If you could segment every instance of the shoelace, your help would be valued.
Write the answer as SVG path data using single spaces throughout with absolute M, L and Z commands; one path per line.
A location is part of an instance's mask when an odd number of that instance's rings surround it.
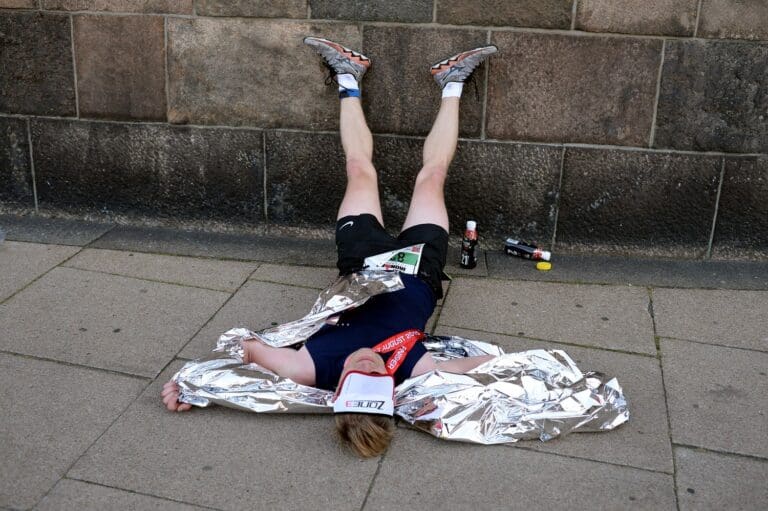
M 336 77 L 337 73 L 323 58 L 322 62 L 328 72 L 328 74 L 325 78 L 325 85 L 327 86 L 332 84 L 335 83 L 334 78 Z

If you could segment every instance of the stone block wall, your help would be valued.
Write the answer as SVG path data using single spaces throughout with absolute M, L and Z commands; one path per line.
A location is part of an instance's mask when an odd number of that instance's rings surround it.
M 466 87 L 461 109 L 460 142 L 446 191 L 454 233 L 470 218 L 477 220 L 486 246 L 495 247 L 510 234 L 554 248 L 700 257 L 768 256 L 768 3 L 764 0 L 101 0 L 0 0 L 0 201 L 4 210 L 64 211 L 92 216 L 129 215 L 312 227 L 331 227 L 344 187 L 344 163 L 338 132 L 338 101 L 333 87 L 325 86 L 319 57 L 300 43 L 305 34 L 321 35 L 365 52 L 374 63 L 363 84 L 364 108 L 375 139 L 375 154 L 386 224 L 394 229 L 405 216 L 424 141 L 439 103 L 439 92 L 428 72 L 429 65 L 461 49 L 492 43 L 501 51 L 476 73 L 475 87 Z

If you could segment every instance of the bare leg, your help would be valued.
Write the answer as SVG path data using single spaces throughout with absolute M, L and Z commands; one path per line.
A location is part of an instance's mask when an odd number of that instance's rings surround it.
M 346 158 L 347 185 L 344 197 L 340 206 L 337 218 L 341 218 L 345 216 L 367 213 L 374 215 L 383 226 L 383 220 L 379 199 L 377 174 L 372 162 L 373 142 L 371 133 L 367 125 L 359 98 L 350 97 L 340 100 L 340 127 L 342 143 Z
M 449 222 L 444 197 L 444 185 L 448 169 L 456 150 L 458 138 L 459 108 L 460 97 L 449 97 L 442 99 L 440 108 L 435 121 L 424 145 L 423 154 L 423 166 L 417 176 L 408 212 L 402 230 L 417 225 L 427 223 L 435 224 L 449 231 Z

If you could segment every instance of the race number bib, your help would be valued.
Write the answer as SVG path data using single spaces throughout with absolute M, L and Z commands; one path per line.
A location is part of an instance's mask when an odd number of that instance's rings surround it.
M 416 275 L 418 270 L 423 250 L 424 244 L 422 243 L 368 257 L 364 261 L 364 268 L 371 269 L 397 270 L 404 273 L 412 275 Z

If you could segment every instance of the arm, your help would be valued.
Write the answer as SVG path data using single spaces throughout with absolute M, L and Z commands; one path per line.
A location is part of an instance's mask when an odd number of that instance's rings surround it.
M 496 357 L 492 355 L 486 355 L 461 358 L 437 362 L 430 353 L 426 353 L 416 364 L 411 374 L 412 377 L 427 373 L 428 371 L 436 370 L 453 373 L 463 374 Z
M 255 363 L 273 372 L 279 376 L 288 378 L 297 383 L 310 386 L 315 385 L 315 366 L 309 353 L 304 346 L 298 351 L 292 348 L 276 348 L 265 344 L 255 339 L 242 342 L 244 351 L 243 364 Z
M 243 364 L 255 363 L 273 372 L 281 377 L 288 378 L 299 384 L 311 386 L 315 385 L 315 368 L 311 357 L 305 347 L 297 351 L 291 348 L 275 348 L 267 345 L 256 339 L 250 339 L 242 343 L 244 353 Z M 173 379 L 164 385 L 161 396 L 168 410 L 180 412 L 186 411 L 192 408 L 191 404 L 179 402 L 180 389 L 177 383 Z
M 495 358 L 493 355 L 484 355 L 480 356 L 477 356 L 461 358 L 438 362 L 436 364 L 438 370 L 448 372 L 462 374 L 466 373 L 482 364 Z

